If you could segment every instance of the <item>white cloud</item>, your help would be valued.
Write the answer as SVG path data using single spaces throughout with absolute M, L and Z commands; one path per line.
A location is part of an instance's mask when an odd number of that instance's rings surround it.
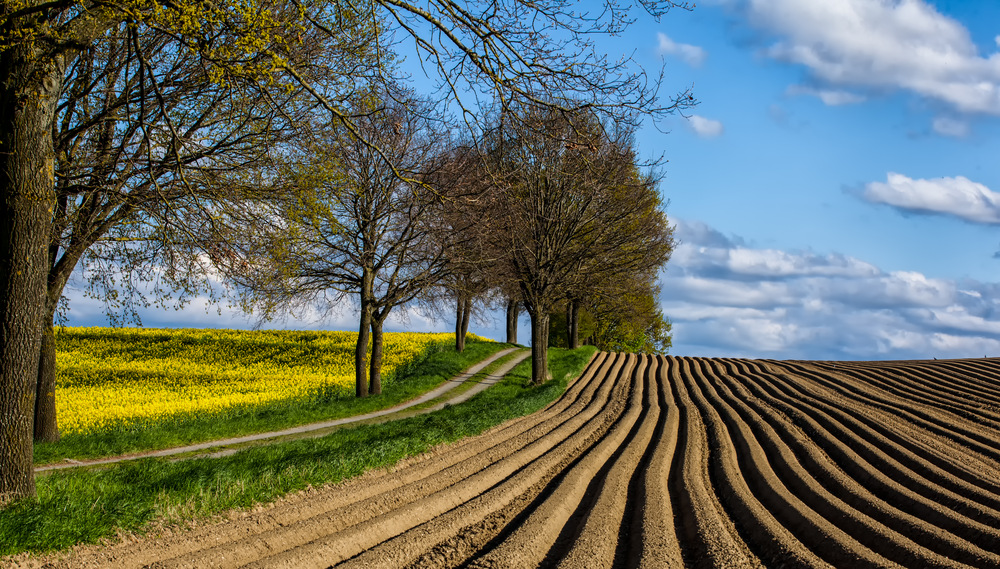
M 805 66 L 817 82 L 836 88 L 846 87 L 867 89 L 877 92 L 900 89 L 941 102 L 959 112 L 1000 115 L 1000 53 L 980 54 L 967 29 L 959 22 L 942 14 L 924 0 L 745 0 L 743 4 L 752 24 L 773 34 L 775 39 L 766 50 L 766 54 L 776 59 Z
M 675 231 L 681 242 L 662 278 L 661 306 L 674 325 L 674 351 L 678 354 L 809 359 L 895 359 L 1000 355 L 1000 297 L 997 284 L 936 279 L 914 271 L 884 272 L 874 265 L 843 255 L 752 248 L 736 237 L 723 238 L 721 233 L 701 223 L 679 221 Z
M 703 63 L 707 56 L 707 52 L 702 48 L 698 46 L 676 42 L 663 33 L 658 33 L 658 52 L 661 56 L 666 55 L 676 56 L 688 64 L 694 67 L 698 67 Z
M 721 135 L 724 131 L 724 125 L 719 121 L 710 119 L 697 115 L 691 115 L 688 119 L 688 124 L 697 135 L 703 138 L 712 138 Z
M 885 204 L 904 211 L 955 216 L 970 222 L 988 224 L 1000 224 L 1000 194 L 992 191 L 984 185 L 970 180 L 962 176 L 927 179 L 913 179 L 901 174 L 890 172 L 887 176 L 887 182 L 873 182 L 866 185 L 863 197 L 868 201 Z
M 699 221 L 674 220 L 679 244 L 661 279 L 661 307 L 674 326 L 674 354 L 806 359 L 895 359 L 1000 356 L 1000 284 L 932 278 L 915 271 L 886 272 L 871 264 L 846 255 L 756 248 L 737 236 L 727 235 Z M 206 298 L 197 298 L 182 311 L 147 309 L 141 315 L 146 326 L 165 326 L 249 328 L 253 319 L 224 305 L 221 317 Z M 264 324 L 265 328 L 356 330 L 356 308 L 348 299 L 340 311 L 321 319 L 318 312 L 298 321 L 293 319 Z M 414 310 L 406 314 L 394 311 L 386 330 L 445 331 L 452 329 L 448 314 L 437 317 Z M 104 325 L 100 303 L 70 288 L 70 325 Z M 496 314 L 472 331 L 498 340 L 504 337 L 502 314 Z M 523 343 L 530 337 L 525 316 L 521 318 L 519 337 Z
M 971 132 L 970 126 L 967 121 L 944 117 L 939 117 L 934 119 L 932 126 L 934 132 L 941 135 L 957 138 L 966 138 Z
M 829 106 L 839 106 L 851 104 L 857 104 L 865 101 L 866 97 L 858 94 L 846 91 L 840 90 L 818 89 L 799 85 L 793 85 L 786 90 L 789 95 L 809 95 L 817 97 L 825 104 Z

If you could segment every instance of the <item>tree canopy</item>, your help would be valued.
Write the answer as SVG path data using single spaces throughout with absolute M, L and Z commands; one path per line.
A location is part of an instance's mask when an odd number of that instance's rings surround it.
M 484 146 L 486 168 L 491 176 L 492 191 L 483 200 L 482 218 L 491 223 L 487 238 L 502 268 L 499 278 L 520 291 L 520 299 L 531 318 L 533 379 L 538 384 L 546 379 L 550 315 L 560 301 L 567 300 L 576 307 L 583 298 L 636 273 L 654 271 L 666 262 L 673 247 L 672 233 L 660 208 L 661 204 L 654 177 L 638 173 L 631 126 L 602 122 L 599 116 L 587 110 L 569 114 L 550 109 L 534 107 L 526 109 L 518 121 L 505 121 L 503 114 Z

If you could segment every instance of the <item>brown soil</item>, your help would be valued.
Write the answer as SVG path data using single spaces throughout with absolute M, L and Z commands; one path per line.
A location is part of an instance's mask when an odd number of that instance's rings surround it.
M 67 555 L 6 559 L 12 567 L 295 567 L 403 568 L 408 567 L 643 567 L 999 567 L 1000 556 L 1000 359 L 886 362 L 820 362 L 658 357 L 600 353 L 562 398 L 544 410 L 399 465 L 329 488 L 311 490 L 254 511 L 232 513 L 223 520 L 149 537 L 124 537 L 113 545 L 81 547 Z

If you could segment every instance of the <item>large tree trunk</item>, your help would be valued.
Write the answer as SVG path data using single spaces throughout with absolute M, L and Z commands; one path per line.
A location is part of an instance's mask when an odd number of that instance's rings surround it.
M 470 318 L 472 306 L 472 299 L 469 295 L 464 298 L 460 331 L 462 347 L 463 351 L 465 347 L 470 321 Z
M 48 258 L 48 268 L 46 306 L 36 391 L 34 422 L 34 439 L 38 442 L 54 442 L 59 440 L 60 436 L 58 429 L 55 389 L 56 373 L 56 363 L 54 329 L 54 318 L 58 303 L 70 275 L 83 253 L 92 241 L 80 243 L 64 253 L 62 259 L 57 260 L 59 252 L 58 236 L 52 235 L 50 239 Z M 65 200 L 60 200 L 59 206 L 61 215 L 65 215 Z
M 465 343 L 465 336 L 463 332 L 463 320 L 466 319 L 465 310 L 466 305 L 462 294 L 456 294 L 456 311 L 455 334 L 455 343 L 456 351 L 460 353 L 464 351 Z
M 573 299 L 568 302 L 567 313 L 567 322 L 568 342 L 567 344 L 570 349 L 575 349 L 579 347 L 579 314 L 580 304 L 579 300 Z
M 367 397 L 369 393 L 369 387 L 366 361 L 372 318 L 372 305 L 371 298 L 372 294 L 373 278 L 369 270 L 363 269 L 360 297 L 360 316 L 359 331 L 355 354 L 355 365 L 356 397 Z
M 0 238 L 0 504 L 35 495 L 33 464 L 33 423 L 45 302 L 48 248 L 54 193 L 54 153 L 52 137 L 52 122 L 62 79 L 61 70 L 54 63 L 44 68 L 35 60 L 40 55 L 31 51 L 32 41 L 12 47 L 6 45 L 0 52 L 0 148 L 0 192 L 2 196 Z
M 55 371 L 56 349 L 53 321 L 54 314 L 47 311 L 47 316 L 44 320 L 38 373 L 34 414 L 34 441 L 39 442 L 54 442 L 59 440 L 60 436 L 58 428 L 56 409 L 55 388 L 56 375 Z
M 374 395 L 378 395 L 382 393 L 381 378 L 381 371 L 383 355 L 383 325 L 387 313 L 373 316 L 371 321 L 372 341 L 372 346 L 370 366 L 370 394 Z
M 369 342 L 371 322 L 370 311 L 363 306 L 361 311 L 358 336 L 355 353 L 355 365 L 356 397 L 368 397 L 368 383 L 366 359 L 368 344 Z
M 519 302 L 515 299 L 508 299 L 506 307 L 506 342 L 510 344 L 517 344 L 517 331 L 520 308 Z
M 531 355 L 532 361 L 532 380 L 536 385 L 544 383 L 550 376 L 547 364 L 547 356 L 549 321 L 550 317 L 546 311 L 538 310 L 529 313 L 531 319 L 532 351 Z

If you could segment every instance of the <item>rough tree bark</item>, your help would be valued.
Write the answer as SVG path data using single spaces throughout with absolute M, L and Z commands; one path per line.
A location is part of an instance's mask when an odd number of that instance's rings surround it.
M 56 348 L 54 330 L 54 319 L 58 304 L 73 268 L 91 242 L 80 243 L 66 252 L 61 259 L 57 261 L 59 249 L 55 238 L 48 247 L 47 282 L 45 313 L 42 325 L 42 339 L 37 382 L 34 421 L 34 441 L 39 442 L 54 442 L 59 440 L 60 436 L 58 429 L 56 408 L 55 381 Z M 57 207 L 65 210 L 65 198 L 60 198 Z
M 575 349 L 579 347 L 579 317 L 580 301 L 576 299 L 571 299 L 567 304 L 567 344 L 570 349 Z
M 355 363 L 356 397 L 367 397 L 369 393 L 366 359 L 372 321 L 371 291 L 373 284 L 373 275 L 365 268 L 362 275 L 362 287 L 360 297 L 360 312 L 359 333 L 355 353 Z
M 39 63 L 30 43 L 0 50 L 0 75 L 7 79 L 0 86 L 0 190 L 3 194 L 0 235 L 0 419 L 0 504 L 35 495 L 32 449 L 34 409 L 39 365 L 45 302 L 48 235 L 54 201 L 54 153 L 51 127 L 62 82 L 62 57 L 46 64 Z
M 383 325 L 388 312 L 387 310 L 385 313 L 374 315 L 371 320 L 372 346 L 370 365 L 369 390 L 369 394 L 374 395 L 378 395 L 382 393 L 381 379 L 381 372 L 383 353 Z
M 549 315 L 541 311 L 529 311 L 532 325 L 531 327 L 532 343 L 531 347 L 532 369 L 532 380 L 534 384 L 539 385 L 551 378 L 547 364 L 547 355 L 549 324 Z
M 520 309 L 520 303 L 515 299 L 508 299 L 506 306 L 506 342 L 510 344 L 517 344 L 517 328 Z
M 53 315 L 50 311 L 42 324 L 41 349 L 40 353 L 38 379 L 36 386 L 36 396 L 34 414 L 34 425 L 33 434 L 35 442 L 54 442 L 60 439 L 57 423 L 55 400 L 55 370 L 56 350 L 53 320 Z

